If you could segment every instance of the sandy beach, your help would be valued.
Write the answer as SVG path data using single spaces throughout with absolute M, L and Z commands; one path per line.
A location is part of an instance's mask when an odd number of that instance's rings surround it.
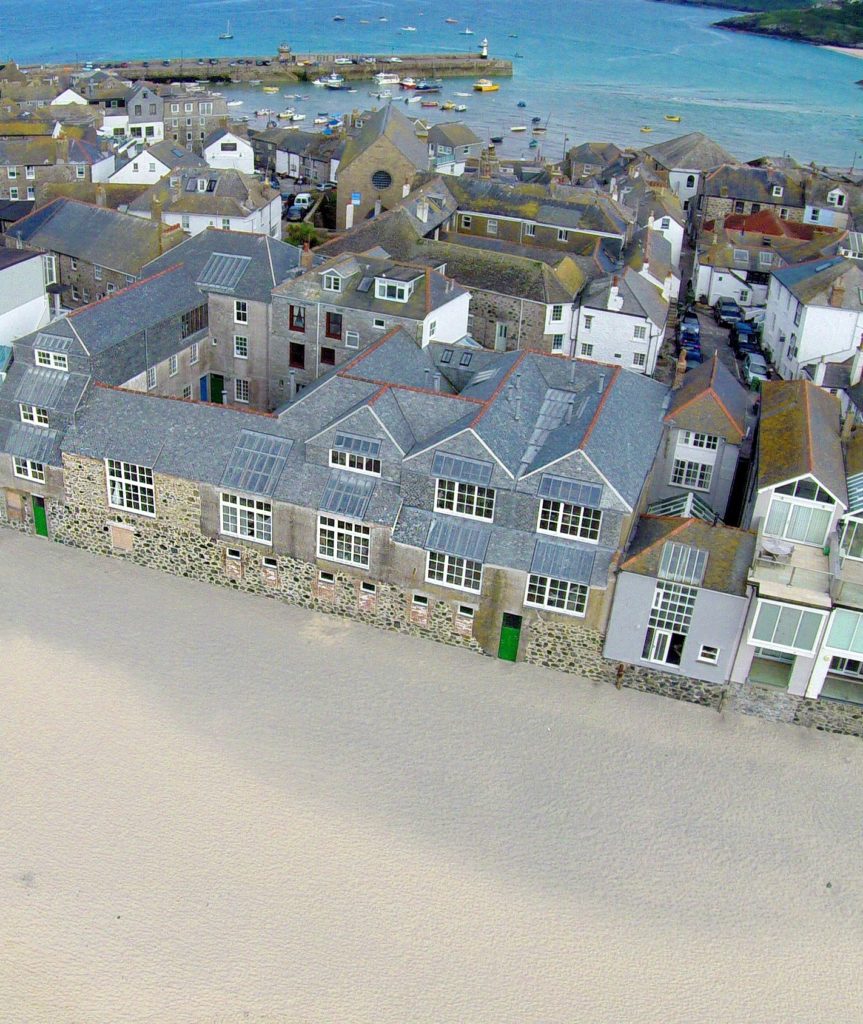
M 819 47 L 821 48 L 857 58 L 863 58 L 863 47 L 845 47 L 826 45 Z
M 173 578 L 0 530 L 0 575 L 10 598 L 0 606 L 2 701 L 0 716 L 0 1020 L 5 1024 L 404 1024 L 408 1022 L 475 1024 L 700 1024 L 861 1021 L 863 924 L 861 741 L 707 710 L 521 665 L 514 666 L 270 602 Z

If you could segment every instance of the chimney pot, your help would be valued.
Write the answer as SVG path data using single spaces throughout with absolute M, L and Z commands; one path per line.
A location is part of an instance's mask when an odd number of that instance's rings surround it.
M 439 371 L 434 373 L 433 382 L 434 391 L 439 392 L 441 388 L 441 374 Z
M 297 391 L 296 384 L 296 375 L 293 369 L 289 371 L 289 398 L 292 399 L 296 396 Z

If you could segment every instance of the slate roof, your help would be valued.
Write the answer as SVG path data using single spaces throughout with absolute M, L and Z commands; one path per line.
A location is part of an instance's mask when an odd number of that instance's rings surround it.
M 700 132 L 692 132 L 646 148 L 644 152 L 658 164 L 669 170 L 683 170 L 702 171 L 711 169 L 723 164 L 735 162 L 735 158 L 712 139 Z
M 745 436 L 750 394 L 714 353 L 714 357 L 686 373 L 682 386 L 672 393 L 668 411 L 665 416 L 666 422 L 673 422 L 677 428 L 713 434 L 725 438 L 729 443 L 740 444 Z
M 462 122 L 447 122 L 431 125 L 428 132 L 428 144 L 450 146 L 454 148 L 469 146 L 475 146 L 481 143 L 481 139 L 475 134 L 471 128 Z
M 841 503 L 847 505 L 845 470 L 840 435 L 840 405 L 838 399 L 806 380 L 790 381 L 766 381 L 762 386 L 762 392 L 758 455 L 758 488 L 762 489 L 810 475 L 818 481 Z
M 803 207 L 805 203 L 803 181 L 800 175 L 785 172 L 769 167 L 752 167 L 748 165 L 726 164 L 706 175 L 702 184 L 704 194 L 710 197 L 720 197 L 776 205 L 782 207 Z M 783 190 L 781 197 L 773 196 L 773 186 L 781 186 Z
M 663 328 L 667 320 L 669 305 L 663 297 L 660 289 L 641 275 L 633 267 L 627 267 L 617 279 L 618 296 L 624 300 L 619 312 L 632 315 L 646 317 L 659 328 Z M 592 308 L 607 309 L 615 278 L 610 276 L 594 281 L 587 289 L 584 304 Z
M 0 199 L 0 221 L 7 222 L 15 222 L 30 214 L 33 210 L 35 206 L 35 200 L 4 200 Z
M 128 162 L 149 157 L 159 161 L 171 171 L 181 167 L 188 168 L 198 167 L 203 168 L 207 167 L 206 161 L 198 155 L 182 147 L 177 143 L 170 141 L 163 141 L 151 146 L 144 150 L 136 156 L 131 158 Z
M 131 276 L 137 276 L 143 265 L 159 254 L 161 242 L 161 225 L 152 221 L 69 199 L 57 198 L 8 228 L 7 234 L 35 248 L 63 254 Z
M 247 258 L 250 262 L 230 291 L 236 297 L 269 303 L 272 289 L 286 280 L 300 264 L 300 250 L 296 247 L 271 238 L 265 235 L 209 228 L 184 241 L 167 253 L 145 265 L 145 274 L 152 275 L 178 265 L 183 267 L 188 280 L 203 291 L 207 290 L 205 285 L 199 285 L 202 271 L 215 253 Z
M 621 571 L 658 578 L 664 545 L 669 542 L 685 545 L 708 553 L 702 588 L 742 597 L 746 595 L 748 571 L 752 563 L 757 538 L 754 533 L 720 525 L 711 525 L 698 518 L 683 519 L 668 517 L 642 516 L 638 522 L 636 533 L 627 559 L 621 566 Z
M 129 204 L 129 210 L 150 215 L 154 199 L 161 202 L 163 211 L 176 214 L 205 215 L 222 218 L 232 217 L 245 218 L 253 212 L 266 206 L 279 196 L 278 192 L 252 175 L 246 175 L 232 169 L 214 169 L 205 165 L 198 170 L 181 171 L 176 186 L 172 187 L 166 179 L 148 189 Z M 191 183 L 203 178 L 214 184 L 212 190 L 200 191 L 186 187 Z
M 344 171 L 359 155 L 377 143 L 380 138 L 385 138 L 419 171 L 427 169 L 429 164 L 428 148 L 425 142 L 417 137 L 412 122 L 391 102 L 365 120 L 363 127 L 357 136 L 348 141 L 340 161 L 340 171 Z
M 777 271 L 774 276 L 804 305 L 835 306 L 839 308 L 857 311 L 863 310 L 863 290 L 863 270 L 857 261 L 839 256 L 800 264 Z
M 0 248 L 0 272 L 5 269 L 31 259 L 41 259 L 41 254 L 33 251 L 12 249 L 13 248 Z M 0 215 L 1 220 L 3 215 Z

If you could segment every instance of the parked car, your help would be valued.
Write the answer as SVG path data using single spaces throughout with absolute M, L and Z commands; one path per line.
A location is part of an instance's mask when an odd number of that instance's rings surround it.
M 392 63 L 402 63 L 402 59 L 394 56 L 390 58 L 389 57 L 389 62 Z
M 697 315 L 694 311 L 690 310 L 683 314 L 680 323 L 680 328 L 681 332 L 700 337 L 700 323 Z
M 758 343 L 758 331 L 755 326 L 745 321 L 740 321 L 732 325 L 730 333 L 730 344 L 736 355 L 741 356 L 748 352 L 760 352 L 760 347 Z
M 750 352 L 746 354 L 742 366 L 743 379 L 750 388 L 759 388 L 761 383 L 769 379 L 769 373 L 767 363 L 763 356 L 757 353 Z
M 700 349 L 701 345 L 700 338 L 688 333 L 681 332 L 678 337 L 678 351 L 685 349 Z
M 333 190 L 337 188 L 337 183 L 333 181 L 325 181 L 320 183 L 316 186 L 316 190 L 320 192 L 328 192 Z
M 302 221 L 307 211 L 303 208 L 293 204 L 287 211 L 287 220 L 293 222 Z
M 343 57 L 339 57 L 334 60 L 334 65 L 350 65 L 353 61 L 349 58 Z
M 685 347 L 683 350 L 685 353 L 687 368 L 691 366 L 701 364 L 704 360 L 703 352 L 700 346 Z
M 728 326 L 741 320 L 742 318 L 742 312 L 741 308 L 736 301 L 730 298 L 719 298 L 714 306 L 714 317 L 717 323 L 723 326 Z
M 311 193 L 305 192 L 296 195 L 294 201 L 294 205 L 304 211 L 309 210 L 314 204 L 314 199 Z

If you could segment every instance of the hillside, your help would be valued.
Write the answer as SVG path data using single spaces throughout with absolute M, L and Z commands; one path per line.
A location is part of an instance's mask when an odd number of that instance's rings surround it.
M 747 12 L 759 13 L 810 7 L 813 0 L 656 0 L 656 2 L 671 3 L 688 6 L 719 8 Z
M 828 45 L 857 46 L 863 44 L 863 4 L 848 3 L 840 7 L 808 7 L 801 9 L 789 9 L 787 4 L 781 9 L 727 19 L 717 23 L 718 27 Z

